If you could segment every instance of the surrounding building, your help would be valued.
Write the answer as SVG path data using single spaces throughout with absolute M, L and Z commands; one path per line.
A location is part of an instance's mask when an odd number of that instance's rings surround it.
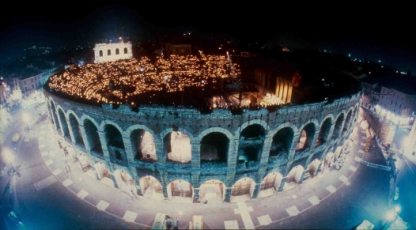
M 131 42 L 126 42 L 120 41 L 122 42 L 112 43 L 99 43 L 95 45 L 94 50 L 94 62 L 97 63 L 109 62 L 114 61 L 126 59 L 129 59 L 133 57 L 132 46 Z
M 20 88 L 21 92 L 22 92 L 23 96 L 27 96 L 31 93 L 43 87 L 43 86 L 50 76 L 60 69 L 59 67 L 55 67 L 50 69 L 49 69 L 38 74 L 32 76 L 19 78 L 14 79 L 14 87 L 16 88 Z

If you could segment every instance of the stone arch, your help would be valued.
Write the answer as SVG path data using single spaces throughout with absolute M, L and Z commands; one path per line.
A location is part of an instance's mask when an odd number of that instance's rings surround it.
M 246 198 L 251 198 L 253 195 L 256 183 L 255 182 L 252 178 L 248 177 L 243 177 L 235 182 L 232 187 L 231 195 L 234 197 L 239 196 L 249 196 Z
M 110 56 L 111 54 L 111 49 L 108 49 L 107 52 L 107 56 Z
M 192 201 L 193 195 L 193 189 L 192 185 L 188 181 L 181 179 L 177 179 L 172 181 L 167 185 L 168 195 L 168 196 L 170 199 L 174 197 L 188 198 L 192 199 L 189 201 Z
M 136 190 L 135 185 L 134 179 L 133 178 L 127 170 L 123 169 L 116 169 L 113 173 L 114 178 L 117 184 L 117 187 L 121 190 L 129 194 L 132 194 L 137 195 L 135 191 Z
M 124 49 L 124 54 L 127 54 L 128 52 L 128 50 L 126 46 Z
M 142 191 L 143 196 L 150 198 L 161 200 L 163 199 L 163 190 L 162 185 L 158 179 L 153 176 L 147 175 L 142 177 L 141 177 L 139 181 L 140 187 Z
M 293 167 L 292 168 L 288 173 L 286 177 L 286 179 L 288 183 L 293 182 L 300 183 L 302 180 L 302 176 L 304 171 L 304 167 L 301 165 L 297 165 Z
M 268 126 L 267 122 L 264 121 L 259 119 L 253 119 L 255 120 L 250 120 L 243 123 L 235 132 L 234 136 L 236 137 L 240 137 L 242 130 L 243 130 L 247 127 L 256 124 L 262 126 L 265 131 L 269 130 L 269 126 Z
M 125 148 L 122 135 L 122 131 L 120 130 L 118 126 L 115 125 L 111 122 L 104 122 L 103 125 L 103 129 L 107 147 L 109 154 L 111 159 L 117 161 L 127 161 L 127 157 L 126 155 Z
M 192 137 L 190 133 L 183 129 L 177 128 L 170 128 L 162 131 L 162 138 L 164 146 L 164 150 L 168 161 L 183 163 L 187 163 L 191 162 L 192 158 Z
M 90 151 L 96 154 L 103 155 L 102 144 L 100 140 L 99 134 L 98 131 L 98 126 L 96 122 L 91 118 L 84 115 L 81 119 L 85 131 L 86 137 Z
M 96 162 L 94 165 L 94 166 L 97 176 L 98 179 L 105 184 L 110 185 L 108 186 L 114 187 L 114 182 L 112 178 L 112 175 L 107 165 L 103 162 Z
M 344 120 L 344 114 L 342 111 L 337 117 L 336 121 L 335 121 L 332 137 L 332 139 L 336 139 L 340 136 L 343 122 Z
M 246 126 L 241 132 L 239 136 L 238 163 L 250 164 L 250 162 L 255 162 L 257 163 L 260 159 L 266 135 L 266 130 L 262 124 L 255 123 Z
M 297 130 L 294 126 L 287 124 L 279 126 L 275 131 L 271 132 L 272 136 L 272 142 L 269 156 L 273 158 L 276 158 L 276 160 L 280 160 L 287 159 L 289 155 L 290 149 L 294 140 L 294 135 Z
M 325 117 L 321 124 L 319 134 L 317 140 L 317 144 L 318 146 L 325 143 L 329 140 L 331 128 L 333 121 L 333 116 L 331 115 L 329 115 Z
M 263 178 L 262 183 L 260 188 L 261 190 L 272 189 L 276 191 L 278 191 L 282 181 L 283 177 L 283 176 L 280 172 L 276 171 L 271 171 L 273 172 L 270 172 Z
M 58 106 L 57 111 L 58 111 L 58 115 L 60 122 L 63 134 L 63 135 L 66 139 L 70 140 L 70 135 L 68 125 L 65 114 L 62 109 L 62 108 Z
M 120 51 L 119 52 L 119 48 L 116 48 L 115 50 L 115 54 L 118 55 L 119 55 Z
M 68 119 L 72 132 L 74 138 L 75 144 L 83 148 L 85 148 L 84 141 L 83 141 L 80 127 L 79 120 L 75 113 L 72 111 L 68 111 Z
M 201 202 L 208 202 L 210 203 L 223 202 L 225 198 L 225 184 L 221 181 L 217 179 L 211 179 L 203 182 L 200 187 L 200 198 Z
M 312 177 L 316 175 L 318 172 L 319 168 L 321 164 L 321 160 L 318 158 L 316 158 L 312 160 L 308 165 L 306 170 L 307 170 Z
M 201 161 L 207 162 L 211 161 L 222 162 L 227 162 L 230 143 L 231 140 L 223 132 L 219 132 L 213 131 L 203 136 L 200 140 L 200 157 Z
M 301 151 L 306 149 L 312 147 L 315 134 L 317 125 L 317 121 L 310 121 L 303 125 L 303 126 L 301 129 L 297 145 L 296 144 L 296 149 L 297 151 Z
M 103 55 L 103 50 L 99 50 L 99 56 L 102 57 Z

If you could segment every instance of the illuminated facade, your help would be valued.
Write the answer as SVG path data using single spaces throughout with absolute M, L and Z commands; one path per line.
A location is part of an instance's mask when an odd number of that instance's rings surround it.
M 270 111 L 265 108 L 253 110 L 245 110 L 237 115 L 226 109 L 215 109 L 209 113 L 202 113 L 198 110 L 166 106 L 142 106 L 134 112 L 127 104 L 114 108 L 110 104 L 92 105 L 73 101 L 45 90 L 48 100 L 49 114 L 52 122 L 57 131 L 75 149 L 71 154 L 85 171 L 96 176 L 99 181 L 116 187 L 128 193 L 133 191 L 139 195 L 155 199 L 182 199 L 197 202 L 221 202 L 255 198 L 261 196 L 270 195 L 289 188 L 306 179 L 314 176 L 324 167 L 328 167 L 340 154 L 343 143 L 352 131 L 358 112 L 360 93 L 336 99 L 330 103 L 326 102 L 281 107 L 274 111 Z
M 95 45 L 94 50 L 94 62 L 97 63 L 109 62 L 114 61 L 126 59 L 129 59 L 133 57 L 132 48 L 132 44 L 129 42 L 119 42 L 115 43 L 99 43 Z

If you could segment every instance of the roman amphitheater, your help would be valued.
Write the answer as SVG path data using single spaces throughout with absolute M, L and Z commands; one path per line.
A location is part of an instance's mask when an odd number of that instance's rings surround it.
M 132 55 L 131 44 L 114 46 L 102 44 L 95 49 L 95 63 L 78 66 L 70 66 L 49 79 L 45 87 L 50 119 L 59 134 L 71 147 L 67 151 L 85 172 L 97 178 L 97 183 L 102 182 L 124 191 L 153 199 L 185 200 L 191 202 L 227 202 L 275 195 L 321 173 L 324 168 L 331 168 L 334 162 L 342 153 L 343 143 L 351 133 L 357 118 L 361 91 L 356 87 L 334 96 L 324 95 L 313 101 L 304 99 L 314 94 L 302 94 L 311 88 L 304 84 L 308 77 L 296 68 L 292 68 L 288 71 L 279 71 L 280 65 L 259 64 L 258 60 L 251 62 L 250 57 L 237 57 L 227 54 L 206 54 L 200 51 L 193 54 L 181 55 L 174 54 L 150 57 Z M 331 76 L 319 77 L 319 83 L 331 81 Z M 346 84 L 335 85 L 334 91 L 342 91 Z M 104 56 L 116 55 L 107 62 Z

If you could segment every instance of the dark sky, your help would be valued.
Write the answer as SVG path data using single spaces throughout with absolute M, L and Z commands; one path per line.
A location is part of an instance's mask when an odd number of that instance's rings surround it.
M 10 6 L 2 5 L 0 28 L 1 41 L 0 52 L 31 42 L 45 42 L 58 45 L 65 43 L 82 43 L 86 41 L 95 41 L 121 35 L 142 39 L 152 32 L 161 32 L 163 28 L 192 29 L 204 32 L 223 33 L 245 40 L 252 40 L 256 39 L 265 40 L 272 39 L 276 34 L 288 33 L 319 46 L 325 46 L 335 49 L 351 50 L 353 54 L 383 56 L 385 60 L 391 57 L 408 59 L 416 54 L 415 16 L 412 7 L 404 5 L 378 2 L 364 6 L 362 3 L 349 1 L 344 3 L 337 1 L 327 1 L 318 5 L 316 1 L 292 1 L 288 3 L 252 0 L 247 3 L 238 1 L 223 3 L 227 1 L 168 1 L 164 2 L 150 1 L 143 3 L 143 1 L 120 1 L 116 3 L 108 1 L 100 1 L 94 2 L 86 1 L 55 1 L 51 3 L 35 1 L 26 2 L 12 1 Z

